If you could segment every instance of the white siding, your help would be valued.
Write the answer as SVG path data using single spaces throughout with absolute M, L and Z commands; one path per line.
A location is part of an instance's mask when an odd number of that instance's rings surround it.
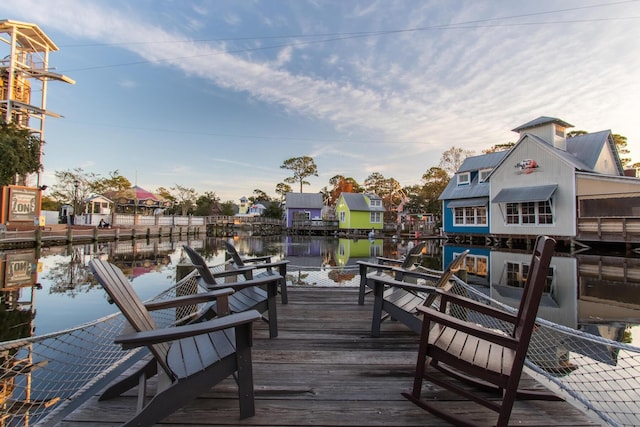
M 490 230 L 491 234 L 522 235 L 529 235 L 533 236 L 541 234 L 572 237 L 576 235 L 575 178 L 575 169 L 555 155 L 552 147 L 526 137 L 517 144 L 494 172 L 490 179 L 490 201 L 504 188 L 514 188 L 529 187 L 554 184 L 558 187 L 551 200 L 554 217 L 554 224 L 532 225 L 506 224 L 506 217 L 505 204 L 491 203 Z M 529 173 L 524 173 L 515 165 L 525 159 L 532 159 L 539 165 Z

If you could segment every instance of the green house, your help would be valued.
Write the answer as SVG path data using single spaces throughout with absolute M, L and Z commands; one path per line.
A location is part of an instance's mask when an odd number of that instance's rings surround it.
M 349 193 L 343 192 L 340 196 L 336 205 L 336 213 L 339 223 L 339 229 L 344 230 L 382 230 L 384 214 L 385 210 L 382 203 L 382 199 L 378 196 L 373 194 L 353 193 Z

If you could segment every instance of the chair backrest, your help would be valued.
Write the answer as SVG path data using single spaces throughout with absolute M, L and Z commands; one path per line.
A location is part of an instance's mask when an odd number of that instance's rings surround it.
M 536 241 L 530 264 L 522 298 L 518 309 L 517 318 L 512 335 L 520 342 L 519 346 L 527 347 L 532 334 L 538 309 L 545 286 L 551 258 L 553 254 L 556 243 L 554 239 L 547 236 L 539 236 Z
M 238 267 L 242 267 L 244 266 L 244 262 L 233 245 L 227 241 L 223 241 L 223 243 L 225 247 L 227 255 L 232 259 L 234 264 Z
M 420 259 L 422 256 L 422 251 L 426 245 L 426 241 L 422 241 L 414 246 L 406 255 L 400 268 L 407 269 L 411 269 L 415 264 L 419 263 Z
M 436 283 L 435 287 L 442 290 L 446 291 L 450 290 L 454 286 L 450 279 L 454 273 L 458 271 L 463 263 L 466 255 L 471 251 L 467 249 L 461 253 L 450 262 Z M 423 305 L 428 307 L 432 305 L 438 295 L 437 293 L 429 293 L 425 299 Z
M 183 245 L 183 247 L 188 256 L 202 278 L 207 284 L 212 285 L 217 284 L 216 280 L 203 257 L 196 251 L 188 245 Z
M 127 278 L 118 267 L 106 261 L 94 259 L 90 261 L 89 265 L 95 277 L 105 290 L 111 299 L 118 307 L 133 329 L 138 332 L 156 330 L 156 324 L 146 308 L 134 290 Z M 168 375 L 173 377 L 172 372 L 166 363 L 166 358 L 169 348 L 167 343 L 148 345 L 150 351 Z

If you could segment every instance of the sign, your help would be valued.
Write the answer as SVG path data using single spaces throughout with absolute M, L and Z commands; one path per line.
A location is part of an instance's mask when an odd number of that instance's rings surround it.
M 34 218 L 38 216 L 37 213 L 38 190 L 24 189 L 20 189 L 9 187 L 9 200 L 8 221 L 26 221 L 33 222 Z

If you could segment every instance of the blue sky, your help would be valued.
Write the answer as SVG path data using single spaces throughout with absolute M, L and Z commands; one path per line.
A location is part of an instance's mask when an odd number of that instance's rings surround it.
M 275 186 L 290 174 L 279 166 L 289 157 L 313 156 L 320 176 L 310 178 L 304 192 L 319 191 L 337 173 L 361 181 L 375 171 L 404 185 L 420 184 L 422 173 L 437 165 L 443 152 L 453 146 L 476 151 L 518 138 L 510 129 L 542 115 L 561 118 L 579 129 L 592 132 L 609 129 L 627 137 L 633 161 L 640 161 L 640 119 L 637 112 L 640 89 L 640 1 L 459 1 L 393 0 L 367 1 L 108 0 L 3 0 L 0 4 L 0 18 L 36 23 L 61 49 L 50 56 L 50 66 L 78 81 L 75 86 L 57 82 L 49 84 L 47 107 L 65 117 L 47 120 L 43 183 L 53 182 L 53 171 L 78 168 L 104 176 L 114 170 L 148 190 L 179 185 L 216 193 L 223 200 L 237 200 L 258 188 L 275 197 Z

